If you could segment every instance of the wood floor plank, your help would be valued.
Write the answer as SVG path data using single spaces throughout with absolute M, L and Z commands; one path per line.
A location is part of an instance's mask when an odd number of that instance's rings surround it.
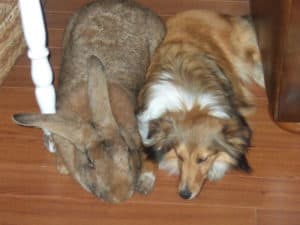
M 66 25 L 70 18 L 73 14 L 73 10 L 72 12 L 66 12 L 56 11 L 48 12 L 48 10 L 45 14 L 45 15 L 47 26 L 50 29 L 65 29 Z M 48 32 L 48 36 L 54 36 L 49 32 Z
M 12 143 L 8 141 L 10 140 L 14 140 L 12 141 L 17 142 L 23 143 L 21 141 L 30 142 L 32 138 L 35 139 L 40 139 L 42 138 L 42 134 L 39 129 L 34 128 L 30 128 L 16 125 L 13 121 L 12 118 L 13 114 L 22 113 L 24 112 L 29 113 L 38 113 L 39 111 L 38 109 L 34 110 L 27 110 L 26 110 L 25 106 L 24 109 L 22 109 L 16 110 L 11 112 L 10 110 L 9 112 L 2 110 L 0 112 L 0 116 L 3 120 L 0 127 L 0 140 L 8 143 Z M 3 149 L 6 151 L 10 149 L 9 145 L 7 145 L 7 148 Z M 26 139 L 27 140 L 20 139 L 20 137 L 25 137 Z M 23 145 L 25 146 L 23 147 L 31 147 L 29 146 Z M 14 152 L 10 153 L 14 155 Z M 4 151 L 2 151 L 3 155 Z
M 29 74 L 30 61 L 27 55 L 27 52 L 24 52 L 23 54 L 19 56 L 15 63 L 15 66 L 19 67 L 20 66 L 24 66 L 28 67 L 28 72 Z M 14 67 L 11 69 L 15 69 Z
M 3 87 L 16 88 L 20 87 L 20 88 L 24 87 L 33 88 L 33 82 L 31 78 L 30 72 L 30 67 L 26 66 L 16 66 L 12 68 L 12 69 L 9 73 L 7 79 L 5 79 L 1 85 Z M 58 83 L 58 79 L 59 69 L 54 67 L 53 67 L 54 79 L 54 84 L 56 87 Z
M 298 211 L 294 211 L 274 210 L 258 210 L 257 215 L 258 220 L 257 225 L 299 225 L 300 217 L 300 212 Z
M 50 36 L 49 34 L 48 41 L 48 46 L 51 48 L 49 49 L 54 48 L 60 48 L 62 47 L 62 43 L 64 31 L 64 29 L 58 28 L 50 28 L 49 27 L 48 32 L 52 34 Z
M 151 195 L 149 201 L 154 202 L 172 202 L 178 204 L 194 204 L 204 206 L 216 207 L 219 206 L 259 208 L 262 209 L 291 210 L 300 209 L 300 184 L 299 179 L 275 179 L 247 177 L 227 176 L 221 181 L 213 183 L 214 182 L 208 182 L 203 189 L 199 196 L 195 199 L 189 202 L 182 202 L 183 200 L 176 196 L 177 184 L 176 180 L 172 181 L 162 181 L 166 176 L 158 176 L 158 184 L 155 191 Z M 141 198 L 138 194 L 133 200 Z
M 251 123 L 253 132 L 253 138 L 252 145 L 255 146 L 260 145 L 261 148 L 266 147 L 267 149 L 271 147 L 279 148 L 283 149 L 292 148 L 298 148 L 299 150 L 299 135 L 296 135 L 283 130 L 278 127 L 271 120 L 270 122 L 260 121 L 257 120 L 255 123 Z M 256 115 L 259 116 L 259 114 Z
M 29 87 L 33 87 L 33 84 L 31 78 L 30 71 L 30 67 L 26 66 L 14 66 L 10 71 L 8 74 L 8 75 L 1 85 L 3 87 L 25 87 L 25 86 Z
M 20 111 L 24 110 L 27 111 L 31 110 L 35 110 L 37 109 L 37 105 L 34 96 L 34 91 L 33 87 L 26 87 L 16 88 L 6 87 L 2 86 L 0 89 L 0 111 L 9 112 Z M 4 120 L 2 121 L 7 121 L 7 117 L 6 117 L 2 119 Z
M 146 0 L 138 0 L 136 1 L 153 10 L 160 15 L 172 15 L 180 11 L 192 9 L 209 9 L 218 11 L 224 13 L 236 15 L 244 15 L 249 13 L 249 5 L 247 0 L 222 0 L 224 1 L 216 0 L 193 0 L 187 1 L 175 0 L 166 0 L 162 1 L 158 0 L 154 0 L 150 1 Z M 88 2 L 91 2 L 91 0 L 71 0 L 67 2 L 65 1 L 61 1 L 58 3 L 55 1 L 51 0 L 46 3 L 46 8 L 48 12 L 72 12 L 78 9 Z
M 20 196 L 30 196 L 34 195 L 49 198 L 62 198 L 89 199 L 89 201 L 94 201 L 95 197 L 89 194 L 80 187 L 71 177 L 60 175 L 56 172 L 54 156 L 41 157 L 43 156 L 36 157 L 32 154 L 28 154 L 33 158 L 25 160 L 28 156 L 23 157 L 24 161 L 20 161 L 20 157 L 15 157 L 7 162 L 0 160 L 5 163 L 0 165 L 0 176 L 1 180 L 0 189 L 0 197 L 2 193 L 13 194 Z M 238 178 L 231 179 L 234 183 L 207 184 L 199 198 L 192 201 L 187 201 L 180 198 L 177 192 L 177 179 L 174 177 L 167 177 L 166 174 L 159 173 L 156 186 L 154 192 L 148 196 L 144 196 L 137 193 L 128 202 L 142 203 L 163 204 L 190 205 L 196 205 L 206 207 L 232 207 L 253 208 L 261 205 L 262 201 L 262 196 L 258 187 L 254 185 L 249 187 L 241 186 L 245 189 L 241 189 L 238 183 L 242 179 Z M 46 155 L 50 154 L 41 150 L 36 150 L 36 154 Z M 25 152 L 32 152 L 27 149 L 21 149 Z M 252 180 L 253 184 L 257 181 Z M 0 158 L 8 158 L 4 156 Z
M 283 150 L 277 147 L 271 149 L 261 148 L 255 148 L 251 149 L 248 155 L 249 162 L 253 169 L 252 175 L 257 177 L 276 178 L 287 178 L 296 179 L 300 178 L 300 173 L 299 175 L 300 167 L 300 163 L 299 148 L 293 149 Z
M 20 225 L 18 221 L 22 221 L 22 225 L 42 224 L 45 225 L 59 225 L 70 224 L 74 225 L 91 224 L 102 224 L 117 225 L 121 224 L 128 225 L 151 225 L 155 224 L 174 225 L 180 225 L 184 224 L 195 225 L 205 221 L 205 225 L 255 225 L 255 213 L 253 209 L 227 208 L 218 207 L 210 208 L 200 207 L 196 205 L 183 206 L 177 205 L 163 205 L 142 204 L 126 203 L 118 205 L 113 205 L 105 204 L 99 201 L 90 202 L 86 202 L 79 199 L 78 201 L 71 199 L 43 199 L 28 197 L 30 198 L 21 198 L 13 196 L 5 197 L 0 197 L 0 224 Z M 223 218 L 226 218 L 225 222 Z
M 138 0 L 141 4 L 155 11 L 160 15 L 173 15 L 179 12 L 192 9 L 203 9 L 214 10 L 218 12 L 227 14 L 236 15 L 245 15 L 249 13 L 249 6 L 248 1 L 242 0 L 222 0 L 224 1 L 216 0 L 193 0 L 187 1 L 175 0 L 166 0 L 162 1 L 158 0 L 154 0 L 150 1 L 146 0 Z
M 17 173 L 19 172 L 22 177 L 22 170 L 24 166 L 28 166 L 33 165 L 37 167 L 42 167 L 47 164 L 48 167 L 52 165 L 55 159 L 53 155 L 44 149 L 42 138 L 42 133 L 37 129 L 33 128 L 29 130 L 29 128 L 25 128 L 33 135 L 18 135 L 4 135 L 1 131 L 0 140 L 1 140 L 0 145 L 1 154 L 0 155 L 0 160 L 1 164 L 0 167 L 5 171 L 9 172 L 14 166 L 18 165 L 19 171 L 16 169 L 13 170 Z M 17 124 L 15 129 L 21 129 L 21 127 L 17 127 Z M 4 171 L 2 174 L 4 178 Z M 37 130 L 39 132 L 33 132 Z M 9 167 L 6 170 L 5 167 Z
M 154 192 L 147 196 L 137 194 L 128 202 L 137 203 L 162 204 L 183 205 L 195 205 L 203 207 L 222 207 L 245 208 L 252 208 L 284 210 L 291 210 L 300 209 L 300 180 L 255 178 L 249 177 L 227 176 L 221 181 L 213 183 L 211 182 L 206 184 L 199 197 L 191 201 L 182 200 L 177 193 L 177 179 L 173 177 L 169 177 L 162 173 L 159 173 L 156 186 Z M 1 182 L 0 187 L 0 195 L 35 196 L 39 196 L 45 198 L 67 198 L 89 201 L 93 201 L 97 199 L 85 192 L 71 177 L 60 175 L 56 172 L 53 155 L 49 156 L 50 153 L 35 149 L 36 154 L 33 154 L 29 149 L 23 148 L 22 151 L 28 154 L 22 157 L 22 162 L 20 156 L 4 161 L 5 156 L 1 156 L 0 173 Z M 17 150 L 14 154 L 18 154 Z
M 270 179 L 268 176 L 260 178 L 251 175 L 242 177 L 240 172 L 235 172 L 228 174 L 223 180 L 216 182 L 208 182 L 198 198 L 192 201 L 185 201 L 180 198 L 177 193 L 177 178 L 169 176 L 162 171 L 158 173 L 157 182 L 154 192 L 149 196 L 145 197 L 137 194 L 129 201 L 139 203 L 147 202 L 151 203 L 160 204 L 196 205 L 206 207 L 216 207 L 220 206 L 274 209 L 300 209 L 300 179 L 284 178 Z M 69 177 L 59 175 L 56 171 L 54 155 L 47 152 L 44 148 L 41 139 L 36 135 L 29 136 L 17 134 L 4 136 L 3 131 L 1 135 L 5 137 L 5 141 L 0 143 L 0 176 L 0 193 L 13 194 L 20 196 L 30 196 L 32 195 L 43 196 L 47 198 L 65 198 L 88 199 L 92 202 L 94 198 L 86 193 L 75 181 Z M 27 128 L 27 132 L 32 133 L 35 129 Z M 22 129 L 18 127 L 16 130 Z
M 268 109 L 268 105 L 267 101 L 265 94 L 264 95 L 265 97 L 260 97 L 256 99 L 257 109 L 255 113 L 248 118 L 249 124 L 253 131 L 253 136 L 251 145 L 255 147 L 258 146 L 267 150 L 273 148 L 277 149 L 288 150 L 288 148 L 296 149 L 300 149 L 300 140 L 299 136 L 281 129 L 273 122 L 270 116 Z

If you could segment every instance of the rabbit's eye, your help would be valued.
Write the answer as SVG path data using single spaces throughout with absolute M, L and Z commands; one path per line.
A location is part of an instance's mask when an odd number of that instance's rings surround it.
M 85 151 L 85 152 L 88 163 L 88 167 L 92 169 L 95 169 L 95 166 L 94 161 L 91 156 L 90 153 L 92 153 L 88 150 Z
M 96 129 L 96 124 L 92 121 L 90 121 L 90 124 L 92 128 Z
M 103 140 L 105 141 L 101 141 L 103 142 L 101 143 L 103 147 L 107 149 L 107 148 L 111 148 L 113 146 L 113 142 L 110 140 Z

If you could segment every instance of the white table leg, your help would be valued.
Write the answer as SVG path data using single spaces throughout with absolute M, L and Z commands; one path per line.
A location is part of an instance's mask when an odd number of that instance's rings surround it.
M 46 32 L 44 20 L 42 10 L 41 4 L 39 0 L 19 0 L 19 5 L 21 16 L 22 25 L 25 38 L 28 48 L 28 56 L 31 61 L 31 74 L 33 82 L 35 86 L 35 93 L 38 105 L 42 113 L 55 113 L 55 90 L 53 84 L 53 75 L 51 67 L 48 59 L 49 51 L 46 45 Z M 49 143 L 47 145 L 49 152 L 56 152 L 52 141 L 51 134 L 46 130 L 43 131 Z

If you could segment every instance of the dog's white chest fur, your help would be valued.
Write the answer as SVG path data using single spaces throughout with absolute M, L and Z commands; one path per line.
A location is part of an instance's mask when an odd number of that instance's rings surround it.
M 144 145 L 151 145 L 151 139 L 148 138 L 149 126 L 149 122 L 152 120 L 157 119 L 167 112 L 190 110 L 197 105 L 201 109 L 208 109 L 210 115 L 219 118 L 228 119 L 229 115 L 225 111 L 219 103 L 216 97 L 213 93 L 194 93 L 180 85 L 176 84 L 172 81 L 172 75 L 168 73 L 162 72 L 159 80 L 151 86 L 148 91 L 149 96 L 148 100 L 145 105 L 145 110 L 138 114 L 139 131 L 143 141 Z

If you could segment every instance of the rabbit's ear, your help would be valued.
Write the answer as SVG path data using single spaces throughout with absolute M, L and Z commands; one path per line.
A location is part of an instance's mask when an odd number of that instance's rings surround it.
M 95 56 L 91 56 L 88 60 L 87 64 L 88 66 L 88 88 L 89 104 L 90 110 L 94 124 L 99 131 L 102 128 L 106 128 L 108 127 L 112 129 L 118 129 L 118 126 L 112 112 L 110 100 L 107 80 L 105 71 L 103 66 L 100 60 Z
M 32 127 L 36 127 L 48 130 L 52 133 L 62 137 L 68 140 L 74 144 L 78 149 L 83 150 L 96 141 L 98 137 L 96 132 L 90 124 L 83 124 L 63 118 L 62 116 L 55 114 L 13 114 L 13 120 L 16 124 L 26 126 Z

